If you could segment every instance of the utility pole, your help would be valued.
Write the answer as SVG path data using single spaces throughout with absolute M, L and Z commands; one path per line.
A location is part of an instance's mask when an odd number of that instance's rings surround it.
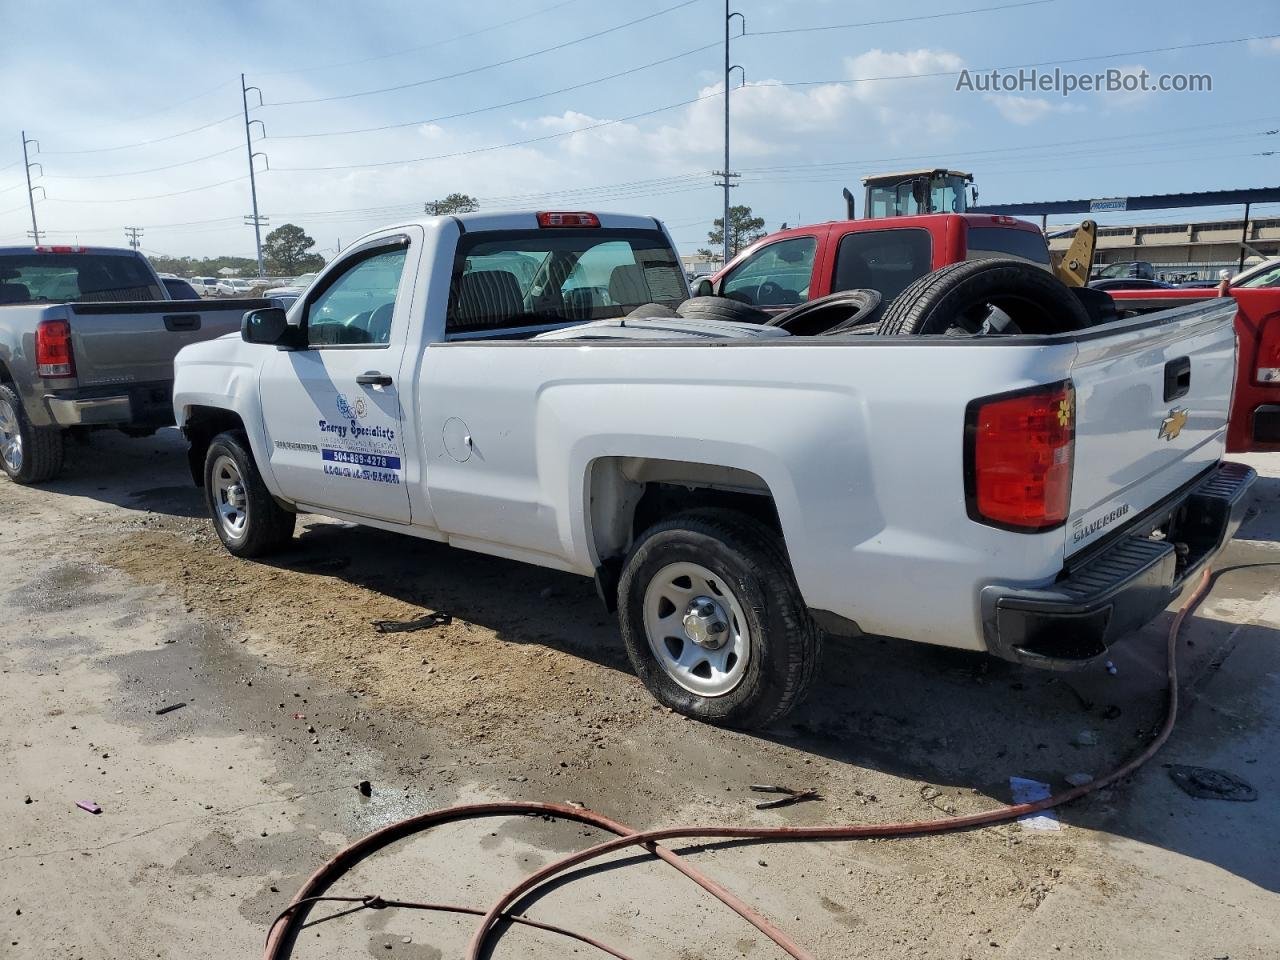
M 259 94 L 259 106 L 262 106 L 262 92 L 257 86 L 246 86 L 244 73 L 241 77 L 242 91 L 242 98 L 251 191 L 252 215 L 245 218 L 245 223 L 251 223 L 254 227 L 258 278 L 264 276 L 261 233 L 261 225 L 268 222 L 268 218 L 260 217 L 256 192 L 256 177 L 254 162 L 256 156 L 263 156 L 269 170 L 269 160 L 264 152 L 255 153 L 252 146 L 251 129 L 252 123 L 258 123 L 262 129 L 262 134 L 265 138 L 265 126 L 261 120 L 250 121 L 247 100 L 247 93 L 251 88 Z
M 740 65 L 731 65 L 730 56 L 730 28 L 733 17 L 741 17 L 742 29 L 745 34 L 745 16 L 738 12 L 730 12 L 730 0 L 725 0 L 724 67 L 724 163 L 722 171 L 713 171 L 713 175 L 723 178 L 714 184 L 724 189 L 723 208 L 723 261 L 726 266 L 730 259 L 730 226 L 729 222 L 730 200 L 730 189 L 735 185 L 732 181 L 739 178 L 740 174 L 730 172 L 730 76 L 733 69 L 740 69 L 745 86 L 745 72 Z
M 139 249 L 140 245 L 140 238 L 144 232 L 143 228 L 136 226 L 128 226 L 123 229 L 127 236 L 129 245 L 135 251 Z
M 39 142 L 34 139 L 26 138 L 25 130 L 21 131 L 24 167 L 25 171 L 32 225 L 32 235 L 35 246 L 40 246 L 40 238 L 34 203 L 34 190 L 31 180 L 31 166 L 39 166 L 43 175 L 43 169 L 41 164 L 29 161 L 28 144 L 34 144 L 39 151 Z

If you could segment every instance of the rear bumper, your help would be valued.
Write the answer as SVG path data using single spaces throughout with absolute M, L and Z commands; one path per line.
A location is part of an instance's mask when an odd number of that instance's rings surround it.
M 93 426 L 128 426 L 148 428 L 167 426 L 174 424 L 171 383 L 147 383 L 111 388 L 94 388 L 45 394 L 43 398 L 51 422 L 58 427 Z
M 1154 619 L 1180 592 L 1187 579 L 1213 560 L 1235 533 L 1243 519 L 1256 471 L 1242 464 L 1221 463 L 1183 495 L 1161 505 L 1157 513 L 1145 515 L 1124 536 L 1052 584 L 1034 588 L 991 585 L 981 591 L 981 605 L 984 636 L 990 652 L 1007 660 L 1050 669 L 1078 669 L 1103 659 L 1110 645 Z

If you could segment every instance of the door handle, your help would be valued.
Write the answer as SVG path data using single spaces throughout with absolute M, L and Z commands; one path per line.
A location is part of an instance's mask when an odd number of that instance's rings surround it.
M 177 315 L 164 315 L 163 321 L 167 330 L 171 332 L 181 332 L 198 331 L 201 326 L 201 316 L 197 314 L 181 314 Z
M 393 382 L 393 378 L 389 375 L 374 371 L 370 371 L 356 377 L 356 383 L 363 386 L 391 386 Z
M 1164 389 L 1163 398 L 1166 403 L 1186 395 L 1190 391 L 1191 375 L 1191 365 L 1189 357 L 1182 357 L 1169 361 L 1164 367 Z

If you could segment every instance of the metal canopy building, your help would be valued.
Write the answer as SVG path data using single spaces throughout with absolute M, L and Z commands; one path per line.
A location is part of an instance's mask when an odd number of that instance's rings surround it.
M 1280 203 L 1280 187 L 1272 187 L 1136 196 L 986 205 L 970 209 L 974 212 L 1023 217 L 1039 217 L 1050 239 L 1050 250 L 1066 250 L 1074 230 L 1050 231 L 1047 226 L 1049 216 L 1081 215 L 1238 205 L 1244 207 L 1241 219 L 1171 223 L 1099 226 L 1096 262 L 1101 264 L 1130 260 L 1146 260 L 1168 275 L 1212 279 L 1220 268 L 1240 268 L 1249 257 L 1268 257 L 1280 254 L 1280 219 L 1273 217 L 1254 220 L 1249 217 L 1253 204 Z
M 1250 205 L 1258 203 L 1280 203 L 1280 187 L 1212 191 L 1205 191 L 1144 196 L 984 205 L 970 208 L 970 212 L 1026 217 L 1035 216 L 1045 217 L 1059 215 L 1173 209 L 1228 205 Z

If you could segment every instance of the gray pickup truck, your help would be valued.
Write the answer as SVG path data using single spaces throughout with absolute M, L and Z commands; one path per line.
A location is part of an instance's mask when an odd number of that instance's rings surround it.
M 134 250 L 68 246 L 0 247 L 0 467 L 14 482 L 33 483 L 54 478 L 62 467 L 64 434 L 68 431 L 112 428 L 142 437 L 174 422 L 171 400 L 174 357 L 184 346 L 239 331 L 243 312 L 269 305 L 260 299 L 221 300 L 211 303 L 172 300 L 147 259 Z

